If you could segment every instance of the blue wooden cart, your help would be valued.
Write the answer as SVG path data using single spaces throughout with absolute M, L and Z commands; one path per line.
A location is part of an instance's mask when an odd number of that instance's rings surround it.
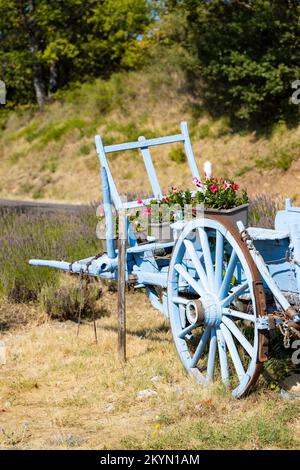
M 207 384 L 217 378 L 230 387 L 234 396 L 239 397 L 249 392 L 256 382 L 268 355 L 270 331 L 280 328 L 286 347 L 292 335 L 300 337 L 300 208 L 294 207 L 288 199 L 285 209 L 276 213 L 275 230 L 245 227 L 241 221 L 234 225 L 219 215 L 205 215 L 189 220 L 179 220 L 171 225 L 174 239 L 163 242 L 155 240 L 139 243 L 127 216 L 126 219 L 126 279 L 138 288 L 144 288 L 153 306 L 169 318 L 176 349 L 185 368 L 200 384 Z M 135 142 L 105 146 L 99 135 L 94 138 L 101 167 L 103 198 L 106 221 L 106 253 L 100 256 L 92 257 L 74 262 L 30 259 L 30 265 L 52 267 L 69 272 L 110 279 L 118 279 L 118 253 L 115 247 L 112 204 L 119 214 L 140 206 L 136 201 L 123 201 L 117 190 L 107 159 L 108 154 L 138 149 L 144 161 L 154 197 L 159 199 L 163 196 L 150 154 L 150 147 L 174 143 L 183 143 L 192 177 L 200 177 L 191 146 L 187 124 L 183 121 L 180 134 L 160 138 L 148 139 L 141 137 Z

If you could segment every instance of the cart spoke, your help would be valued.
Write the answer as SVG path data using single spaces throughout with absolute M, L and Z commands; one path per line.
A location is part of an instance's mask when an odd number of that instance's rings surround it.
M 217 291 L 221 288 L 223 276 L 223 268 L 224 246 L 224 240 L 223 236 L 219 230 L 217 230 L 216 233 L 216 242 L 215 263 L 215 283 Z
M 179 338 L 184 339 L 185 336 L 192 332 L 192 330 L 196 328 L 198 325 L 199 324 L 196 323 L 192 324 L 183 329 L 178 335 Z
M 252 346 L 250 343 L 241 332 L 233 321 L 229 318 L 225 316 L 222 318 L 223 322 L 231 332 L 237 339 L 250 356 L 251 358 L 253 355 L 254 351 Z
M 224 324 L 221 324 L 220 327 L 222 332 L 229 351 L 236 371 L 239 379 L 240 381 L 244 377 L 245 373 L 239 354 L 237 350 L 232 336 L 230 332 Z
M 190 300 L 184 297 L 176 296 L 172 298 L 172 302 L 178 304 L 182 304 L 187 305 L 189 301 Z
M 218 328 L 217 332 L 216 333 L 217 337 L 218 349 L 220 363 L 221 373 L 222 382 L 226 385 L 229 385 L 229 372 L 227 356 L 225 339 L 224 338 L 222 331 Z
M 184 243 L 187 250 L 190 256 L 201 282 L 203 290 L 206 291 L 210 291 L 207 277 L 204 269 L 198 257 L 194 247 L 191 241 L 189 240 L 184 240 Z
M 221 307 L 227 307 L 231 302 L 237 298 L 237 296 L 247 289 L 248 289 L 249 285 L 248 282 L 245 282 L 233 290 L 233 288 L 231 293 L 221 301 Z
M 246 320 L 253 322 L 255 322 L 255 316 L 253 315 L 242 312 L 229 308 L 222 308 L 224 309 L 222 311 L 224 315 L 233 316 L 233 317 L 241 319 Z
M 191 368 L 197 367 L 196 366 L 203 352 L 209 338 L 211 329 L 208 327 L 207 327 L 204 332 L 200 340 L 193 357 L 191 358 L 190 367 Z
M 210 382 L 213 380 L 214 371 L 216 355 L 217 343 L 216 333 L 215 328 L 212 328 L 211 331 L 208 359 L 207 370 L 207 381 Z
M 199 284 L 186 270 L 182 265 L 178 264 L 177 263 L 174 267 L 175 269 L 188 283 L 200 296 L 203 296 L 204 292 L 200 285 Z
M 226 296 L 229 290 L 232 279 L 233 274 L 238 261 L 237 253 L 233 250 L 231 254 L 226 273 L 219 291 L 219 298 L 222 299 Z
M 205 266 L 208 280 L 211 291 L 215 291 L 214 275 L 213 262 L 212 264 L 211 250 L 209 244 L 208 236 L 204 228 L 202 227 L 198 227 L 199 236 L 203 253 Z

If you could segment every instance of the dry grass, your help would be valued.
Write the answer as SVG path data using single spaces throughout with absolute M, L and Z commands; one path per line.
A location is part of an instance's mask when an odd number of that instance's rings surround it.
M 81 325 L 79 337 L 76 336 L 76 326 L 73 322 L 60 323 L 47 321 L 42 324 L 32 323 L 23 328 L 18 327 L 2 333 L 0 338 L 5 342 L 7 350 L 7 364 L 0 366 L 0 444 L 1 448 L 37 449 L 71 448 L 106 449 L 114 448 L 129 449 L 164 449 L 241 448 L 253 449 L 264 448 L 299 448 L 299 403 L 285 402 L 261 383 L 256 393 L 243 400 L 235 400 L 218 384 L 209 389 L 202 389 L 185 375 L 175 351 L 167 321 L 149 305 L 144 294 L 130 291 L 127 298 L 128 326 L 128 361 L 125 366 L 119 363 L 116 353 L 117 330 L 116 317 L 116 294 L 107 292 L 104 296 L 103 303 L 111 312 L 111 316 L 97 320 L 99 343 L 95 345 L 92 324 Z M 143 399 L 137 398 L 137 393 L 145 389 L 153 389 L 157 394 Z M 150 381 L 158 375 L 159 382 Z
M 233 134 L 225 120 L 212 121 L 204 115 L 197 117 L 192 113 L 190 98 L 181 92 L 182 76 L 176 71 L 157 70 L 149 73 L 141 72 L 125 74 L 108 82 L 96 81 L 92 84 L 86 84 L 77 92 L 66 93 L 63 99 L 48 106 L 44 114 L 33 114 L 28 111 L 21 115 L 12 114 L 0 138 L 0 196 L 4 197 L 47 200 L 63 200 L 75 202 L 98 200 L 100 196 L 99 179 L 99 167 L 93 143 L 93 136 L 97 132 L 103 136 L 105 143 L 134 140 L 141 134 L 150 137 L 179 132 L 179 121 L 188 120 L 192 142 L 197 162 L 200 169 L 207 158 L 212 161 L 216 174 L 236 178 L 253 194 L 258 192 L 280 194 L 291 197 L 300 203 L 300 165 L 299 152 L 300 128 L 288 129 L 282 124 L 277 126 L 271 135 L 263 136 L 253 133 Z M 122 192 L 146 193 L 149 188 L 141 157 L 137 153 L 114 154 L 111 159 L 111 167 Z M 187 164 L 173 162 L 171 155 L 171 146 L 153 149 L 154 162 L 159 175 L 162 187 L 166 190 L 173 183 L 180 185 L 190 185 L 190 173 Z

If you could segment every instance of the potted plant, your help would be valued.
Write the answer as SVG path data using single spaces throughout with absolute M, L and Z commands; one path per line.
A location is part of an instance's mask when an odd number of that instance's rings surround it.
M 238 184 L 231 180 L 226 180 L 223 178 L 209 177 L 205 177 L 203 182 L 194 177 L 193 182 L 198 190 L 194 195 L 194 197 L 198 204 L 203 204 L 204 208 L 204 214 L 211 215 L 220 215 L 228 220 L 235 225 L 238 220 L 241 220 L 246 227 L 248 224 L 248 208 L 249 208 L 247 191 L 241 190 Z
M 199 212 L 202 215 L 220 215 L 228 220 L 235 225 L 238 220 L 241 220 L 246 227 L 248 223 L 248 197 L 245 190 L 241 190 L 238 184 L 231 180 L 227 180 L 223 178 L 209 177 L 205 176 L 204 181 L 194 178 L 193 182 L 196 188 L 194 191 L 183 191 L 173 186 L 167 195 L 163 196 L 161 200 L 155 199 L 151 200 L 149 205 L 144 206 L 142 200 L 136 201 L 143 206 L 141 213 L 148 216 L 149 226 L 148 234 L 153 236 L 161 241 L 166 242 L 172 240 L 172 232 L 170 229 L 170 224 L 180 219 L 186 218 L 187 213 L 193 217 L 199 217 Z M 140 224 L 137 211 L 136 216 L 132 219 L 139 230 Z M 199 207 L 203 209 L 199 211 Z

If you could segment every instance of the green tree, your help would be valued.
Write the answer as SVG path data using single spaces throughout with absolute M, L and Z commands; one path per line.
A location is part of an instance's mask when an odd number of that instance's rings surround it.
M 233 122 L 240 124 L 245 123 L 252 125 L 267 125 L 280 119 L 293 121 L 299 119 L 299 108 L 291 103 L 292 90 L 291 86 L 293 81 L 300 78 L 300 5 L 298 0 L 176 0 L 168 0 L 168 9 L 185 18 L 186 23 L 183 46 L 195 60 L 189 71 L 189 80 L 193 85 L 194 91 L 200 91 L 200 96 L 207 108 L 214 114 L 229 114 Z
M 0 0 L 0 76 L 7 84 L 9 100 L 20 103 L 30 102 L 35 98 L 39 106 L 43 108 L 45 101 L 54 91 L 72 81 L 81 81 L 94 76 L 106 76 L 120 67 L 130 65 L 130 60 L 125 58 L 133 54 L 138 55 L 139 50 L 136 46 L 138 40 L 145 31 L 152 18 L 151 4 L 146 0 Z

